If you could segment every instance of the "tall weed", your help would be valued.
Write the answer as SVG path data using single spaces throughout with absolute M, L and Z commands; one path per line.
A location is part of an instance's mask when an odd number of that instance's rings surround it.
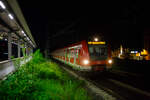
M 32 60 L 26 64 L 18 68 L 18 70 L 13 74 L 6 79 L 8 80 L 6 80 L 1 83 L 0 84 L 0 100 L 90 100 L 90 98 L 85 90 L 85 89 L 81 87 L 85 84 L 84 83 L 80 81 L 78 81 L 71 77 L 66 73 L 60 69 L 56 63 L 49 61 L 45 60 L 40 52 L 40 50 L 37 50 L 33 55 Z

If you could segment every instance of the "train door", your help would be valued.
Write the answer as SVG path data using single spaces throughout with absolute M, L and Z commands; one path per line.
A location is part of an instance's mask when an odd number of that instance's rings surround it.
M 67 49 L 64 50 L 65 56 L 65 60 L 63 61 L 67 62 Z
M 76 64 L 77 52 L 77 48 L 74 48 L 74 64 Z
M 79 64 L 79 60 L 80 48 L 74 48 L 74 64 Z

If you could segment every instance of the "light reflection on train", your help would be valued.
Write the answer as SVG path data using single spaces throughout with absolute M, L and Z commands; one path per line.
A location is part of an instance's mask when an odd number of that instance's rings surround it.
M 103 71 L 111 68 L 112 62 L 113 64 L 111 57 L 111 52 L 110 48 L 106 42 L 104 41 L 92 41 L 88 42 L 84 40 L 83 41 L 76 43 L 60 49 L 56 50 L 50 54 L 52 55 L 51 56 L 56 59 L 70 65 L 75 69 L 82 71 Z

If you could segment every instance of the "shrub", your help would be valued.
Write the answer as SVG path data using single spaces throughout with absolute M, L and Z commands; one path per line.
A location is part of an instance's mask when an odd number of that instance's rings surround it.
M 87 93 L 84 88 L 81 87 L 85 84 L 81 81 L 78 81 L 71 77 L 66 73 L 60 69 L 56 63 L 49 61 L 45 60 L 39 50 L 37 50 L 34 54 L 32 60 L 18 69 L 13 75 L 9 76 L 8 76 L 7 80 L 3 81 L 0 85 L 0 100 L 89 100 L 90 98 L 91 97 L 87 96 Z

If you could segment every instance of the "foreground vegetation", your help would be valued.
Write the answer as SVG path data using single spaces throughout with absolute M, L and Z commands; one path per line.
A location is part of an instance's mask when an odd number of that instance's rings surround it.
M 83 87 L 84 86 L 84 82 L 76 80 L 73 78 L 69 76 L 69 75 L 59 68 L 57 64 L 50 61 L 45 60 L 40 53 L 39 49 L 33 56 L 33 59 L 29 62 L 18 69 L 15 73 L 10 76 L 8 76 L 7 80 L 4 81 L 0 83 L 0 100 L 90 100 L 90 98 L 91 97 L 87 96 L 87 93 Z

